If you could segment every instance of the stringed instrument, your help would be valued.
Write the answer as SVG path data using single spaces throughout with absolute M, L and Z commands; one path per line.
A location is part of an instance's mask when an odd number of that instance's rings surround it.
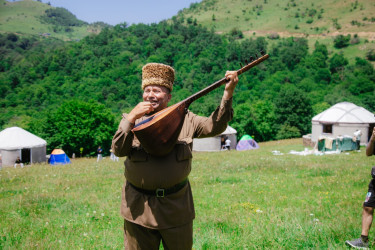
M 202 90 L 196 93 L 182 101 L 164 109 L 154 114 L 143 121 L 136 124 L 132 131 L 140 142 L 145 151 L 150 154 L 156 156 L 163 156 L 171 152 L 176 143 L 185 119 L 185 116 L 191 103 L 201 97 L 229 81 L 224 76 L 224 78 L 214 83 Z M 253 60 L 252 56 L 250 59 L 251 62 L 237 71 L 238 76 L 267 59 L 270 56 L 261 52 L 262 56 Z

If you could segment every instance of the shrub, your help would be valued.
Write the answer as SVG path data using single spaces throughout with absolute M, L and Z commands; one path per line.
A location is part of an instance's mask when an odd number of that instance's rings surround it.
M 279 39 L 280 37 L 278 33 L 272 33 L 268 35 L 268 38 L 271 39 Z
M 373 49 L 369 50 L 366 54 L 366 58 L 371 61 L 375 61 L 375 50 Z
M 348 46 L 349 44 L 349 43 L 351 36 L 349 33 L 347 36 L 341 35 L 336 36 L 334 40 L 334 47 L 339 48 L 343 48 Z

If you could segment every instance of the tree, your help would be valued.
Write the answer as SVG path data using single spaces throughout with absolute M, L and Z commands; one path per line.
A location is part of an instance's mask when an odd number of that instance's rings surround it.
M 87 102 L 76 100 L 72 100 L 64 103 L 54 111 L 47 111 L 42 113 L 40 117 L 34 118 L 30 125 L 30 131 L 38 135 L 47 140 L 48 152 L 56 148 L 61 148 L 68 154 L 76 153 L 77 156 L 80 151 L 82 146 L 84 155 L 95 153 L 96 148 L 100 145 L 105 149 L 109 150 L 116 126 L 114 117 L 111 112 L 104 107 L 105 106 L 93 101 Z
M 350 41 L 351 36 L 349 33 L 347 36 L 341 35 L 336 36 L 334 40 L 334 46 L 337 48 L 343 48 L 348 46 Z
M 290 128 L 293 127 L 297 128 L 301 135 L 306 133 L 310 131 L 311 125 L 311 120 L 313 113 L 312 107 L 308 98 L 305 93 L 293 86 L 287 87 L 282 88 L 278 96 L 275 100 L 276 123 L 279 124 L 280 128 L 284 128 L 285 131 L 290 131 Z M 283 136 L 278 135 L 279 139 Z M 294 129 L 291 130 L 294 131 Z
M 307 40 L 303 38 L 293 38 L 293 37 L 287 39 L 279 45 L 283 48 L 280 49 L 280 55 L 282 59 L 282 61 L 286 64 L 289 69 L 294 69 L 295 66 L 307 55 L 308 51 L 308 47 Z
M 343 55 L 339 54 L 334 54 L 329 61 L 330 63 L 329 68 L 332 73 L 334 73 L 338 72 L 344 68 L 348 63 L 348 61 Z

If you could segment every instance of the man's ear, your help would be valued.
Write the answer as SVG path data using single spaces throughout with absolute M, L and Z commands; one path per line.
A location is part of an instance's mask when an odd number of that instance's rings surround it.
M 171 100 L 172 96 L 172 94 L 170 92 L 168 95 L 168 102 Z

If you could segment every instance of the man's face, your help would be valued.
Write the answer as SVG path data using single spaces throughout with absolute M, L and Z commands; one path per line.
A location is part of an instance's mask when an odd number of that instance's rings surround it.
M 151 103 L 153 108 L 154 108 L 154 112 L 157 112 L 167 107 L 168 103 L 171 99 L 171 95 L 166 87 L 155 85 L 149 85 L 144 88 L 143 97 L 143 101 L 146 101 Z

